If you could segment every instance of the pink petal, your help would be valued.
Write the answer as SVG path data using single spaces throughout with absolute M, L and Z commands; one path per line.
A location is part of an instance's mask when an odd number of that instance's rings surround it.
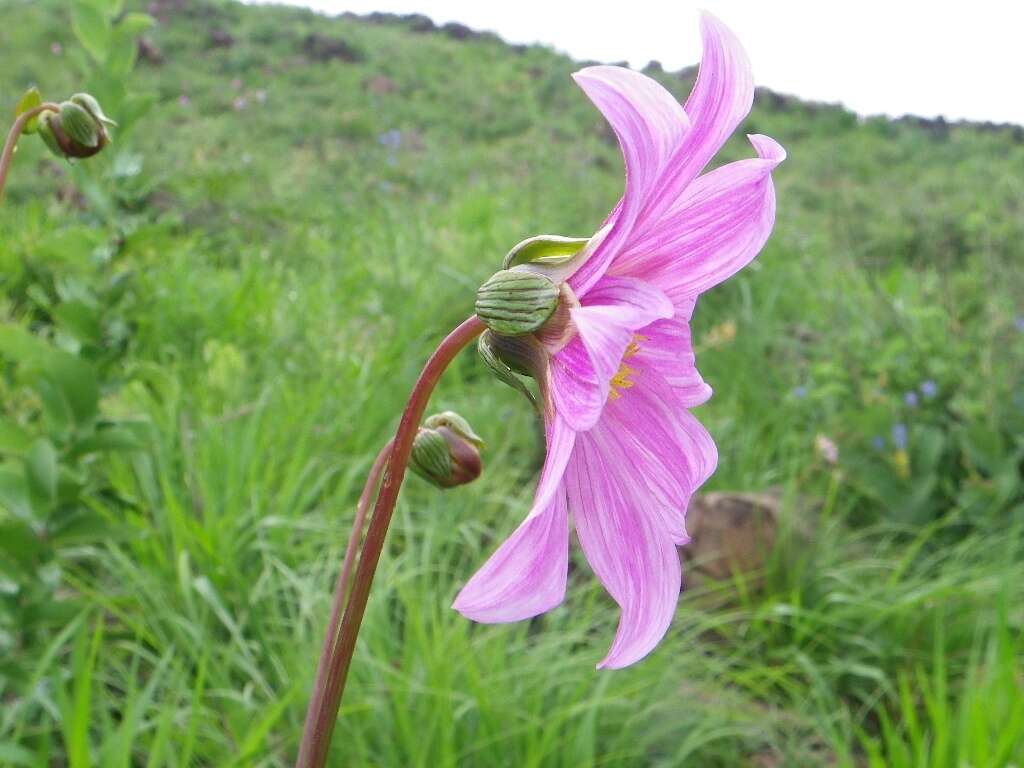
M 485 623 L 512 622 L 532 617 L 557 606 L 564 597 L 567 573 L 568 541 L 568 520 L 565 492 L 562 479 L 576 436 L 557 415 L 552 415 L 547 426 L 547 454 L 532 509 L 526 519 L 474 575 L 455 598 L 453 608 L 472 620 Z
M 655 370 L 675 392 L 678 404 L 686 408 L 691 408 L 706 402 L 712 394 L 712 389 L 703 379 L 696 367 L 689 322 L 678 314 L 670 319 L 660 320 L 642 329 L 639 350 L 633 362 L 634 367 Z
M 681 584 L 681 570 L 677 550 L 656 516 L 645 513 L 649 495 L 644 484 L 645 469 L 633 462 L 623 465 L 618 461 L 622 451 L 608 448 L 616 438 L 604 425 L 604 420 L 594 429 L 578 436 L 576 447 L 565 476 L 568 495 L 579 540 L 589 563 L 604 586 L 622 609 L 616 637 L 609 652 L 597 668 L 620 668 L 636 662 L 652 650 L 663 637 L 673 617 Z
M 658 182 L 658 191 L 646 204 L 637 221 L 638 226 L 643 228 L 661 219 L 663 214 L 705 167 L 748 114 L 753 103 L 754 87 L 750 63 L 743 48 L 730 30 L 714 16 L 704 12 L 701 19 L 703 54 L 696 83 L 685 105 L 685 110 L 693 125 L 677 146 Z
M 552 399 L 557 410 L 574 430 L 581 431 L 591 428 L 597 421 L 610 391 L 610 383 L 621 365 L 624 354 L 636 331 L 658 319 L 672 316 L 673 305 L 660 291 L 641 281 L 629 278 L 603 278 L 586 297 L 586 305 L 572 309 L 570 313 L 578 335 L 552 358 L 550 369 Z
M 753 134 L 750 138 L 760 157 L 727 164 L 697 179 L 675 203 L 658 223 L 633 240 L 614 263 L 612 272 L 638 276 L 659 286 L 676 303 L 689 300 L 731 276 L 753 259 L 764 245 L 773 228 L 775 216 L 775 194 L 770 172 L 785 158 L 785 151 L 773 139 Z
M 626 187 L 622 198 L 604 226 L 611 226 L 598 246 L 583 260 L 570 282 L 579 297 L 583 297 L 604 272 L 608 264 L 629 236 L 637 216 L 654 193 L 663 170 L 690 126 L 685 112 L 673 96 L 655 81 L 639 73 L 623 68 L 608 66 L 587 67 L 572 76 L 601 112 L 616 133 L 624 156 L 626 171 Z
M 646 513 L 658 518 L 662 527 L 676 544 L 685 544 L 689 539 L 685 527 L 685 514 L 692 494 L 711 476 L 717 465 L 717 449 L 707 430 L 680 402 L 680 396 L 649 362 L 644 353 L 651 345 L 649 340 L 641 343 L 641 353 L 631 359 L 635 369 L 634 386 L 623 391 L 620 398 L 610 402 L 602 415 L 600 428 L 615 434 L 617 440 L 609 442 L 605 453 L 621 466 L 642 469 L 642 483 L 647 493 Z

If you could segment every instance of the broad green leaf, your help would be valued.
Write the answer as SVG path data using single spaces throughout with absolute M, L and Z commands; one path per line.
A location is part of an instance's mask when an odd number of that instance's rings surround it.
M 130 74 L 136 62 L 137 48 L 136 35 L 125 31 L 119 26 L 112 33 L 106 59 L 105 68 L 109 73 L 116 77 L 125 78 Z
M 23 470 L 9 465 L 0 466 L 0 510 L 4 510 L 18 518 L 25 521 L 30 521 L 34 520 L 28 494 L 28 490 Z
M 33 506 L 43 510 L 48 510 L 56 500 L 58 472 L 58 457 L 57 452 L 52 443 L 45 438 L 39 438 L 32 445 L 25 459 L 25 475 L 30 496 L 33 502 Z
M 61 326 L 74 336 L 76 340 L 83 344 L 96 346 L 102 341 L 102 328 L 100 320 L 99 311 L 79 300 L 71 300 L 58 305 L 53 312 L 54 317 Z
M 54 348 L 42 339 L 34 335 L 21 326 L 8 323 L 0 325 L 0 356 L 4 356 L 16 363 L 26 363 L 37 364 L 42 362 L 55 352 Z
M 151 28 L 155 23 L 155 19 L 150 15 L 143 13 L 128 13 L 121 18 L 116 27 L 117 31 L 134 38 Z
M 79 2 L 74 5 L 72 12 L 72 27 L 76 36 L 79 41 L 96 63 L 103 63 L 107 55 L 111 32 L 109 20 L 94 5 Z
M 77 425 L 82 426 L 89 424 L 97 414 L 99 399 L 99 387 L 97 373 L 94 367 L 89 363 L 68 353 L 56 353 L 44 372 L 44 378 L 52 383 L 66 402 Z
M 0 418 L 0 454 L 22 455 L 27 452 L 32 442 L 31 436 L 19 425 L 7 419 Z
M 32 86 L 21 98 L 18 102 L 15 108 L 15 117 L 19 116 L 24 113 L 39 106 L 43 101 L 40 92 L 36 86 Z M 38 122 L 38 116 L 30 119 L 23 128 L 23 134 L 31 134 L 35 132 Z

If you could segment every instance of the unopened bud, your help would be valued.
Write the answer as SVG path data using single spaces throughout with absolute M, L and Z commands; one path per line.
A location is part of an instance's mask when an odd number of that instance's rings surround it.
M 530 333 L 540 328 L 553 314 L 559 303 L 559 287 L 546 276 L 528 271 L 514 270 L 502 270 L 495 274 L 478 289 L 475 308 L 476 313 L 489 329 L 500 335 L 513 336 Z
M 466 420 L 457 414 L 449 411 L 429 417 L 420 428 L 414 441 L 409 466 L 415 473 L 439 487 L 448 488 L 472 482 L 482 473 L 482 464 L 479 452 L 484 443 L 473 431 Z
M 95 99 L 88 94 L 77 94 L 69 100 L 61 103 L 59 113 L 46 113 L 40 117 L 37 130 L 51 151 L 59 157 L 66 158 L 88 158 L 100 152 L 110 141 L 106 126 L 116 124 L 106 116 Z

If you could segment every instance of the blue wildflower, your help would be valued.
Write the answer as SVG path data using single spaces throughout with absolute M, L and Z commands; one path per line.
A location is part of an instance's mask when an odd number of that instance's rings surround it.
M 886 444 L 885 438 L 880 435 L 875 435 L 872 439 L 871 444 L 874 449 L 875 450 L 880 452 L 885 450 Z
M 906 425 L 902 423 L 896 423 L 892 429 L 892 440 L 895 446 L 898 450 L 902 450 L 907 447 L 908 437 L 908 430 Z
M 389 149 L 396 150 L 400 149 L 402 142 L 402 132 L 394 128 L 383 133 L 378 136 L 378 142 Z
M 920 386 L 920 392 L 925 398 L 930 399 L 936 396 L 938 392 L 938 384 L 933 380 L 930 379 L 923 382 Z
M 799 385 L 792 390 L 792 394 L 798 399 L 802 399 L 806 397 L 808 393 L 807 387 L 803 385 Z
M 907 406 L 911 408 L 917 407 L 919 400 L 918 395 L 914 391 L 909 391 L 904 394 L 904 401 Z

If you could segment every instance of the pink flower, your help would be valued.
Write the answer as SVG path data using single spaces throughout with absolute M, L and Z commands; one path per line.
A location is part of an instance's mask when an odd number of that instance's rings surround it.
M 708 432 L 688 410 L 706 401 L 712 392 L 696 370 L 689 321 L 698 296 L 748 264 L 766 242 L 774 223 L 775 199 L 771 173 L 786 153 L 772 138 L 749 136 L 758 157 L 728 164 L 703 175 L 699 174 L 750 111 L 754 90 L 748 59 L 732 33 L 713 16 L 702 17 L 704 52 L 697 82 L 684 108 L 657 82 L 630 70 L 607 66 L 587 67 L 573 76 L 617 133 L 626 164 L 626 191 L 598 233 L 589 242 L 568 275 L 570 332 L 555 341 L 542 338 L 550 358 L 540 384 L 544 399 L 547 454 L 533 505 L 525 520 L 459 592 L 453 607 L 476 622 L 506 622 L 526 619 L 551 609 L 563 600 L 567 579 L 569 514 L 588 562 L 621 611 L 617 634 L 600 668 L 622 668 L 646 656 L 664 636 L 673 617 L 682 582 L 677 546 L 688 542 L 684 521 L 689 498 L 717 467 L 717 450 Z

